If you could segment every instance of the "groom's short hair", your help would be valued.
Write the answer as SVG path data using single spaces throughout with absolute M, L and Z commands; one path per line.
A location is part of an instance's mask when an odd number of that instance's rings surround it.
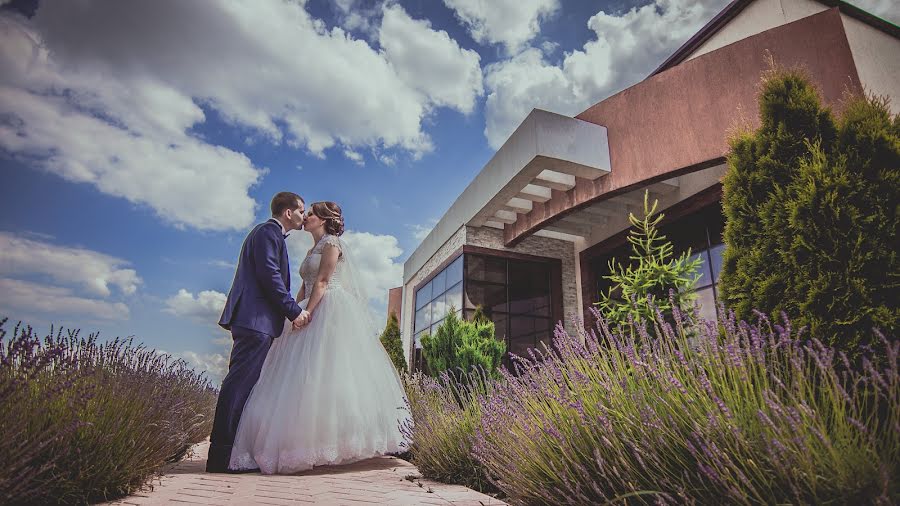
M 273 218 L 274 217 L 281 215 L 285 209 L 289 209 L 293 210 L 299 207 L 298 202 L 305 203 L 305 202 L 298 194 L 291 192 L 278 192 L 272 199 L 270 206 Z

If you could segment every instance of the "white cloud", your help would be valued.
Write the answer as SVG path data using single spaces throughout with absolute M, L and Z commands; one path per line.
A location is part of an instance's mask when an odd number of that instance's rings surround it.
M 363 33 L 366 37 L 373 38 L 377 38 L 377 23 L 379 19 L 384 2 L 375 2 L 374 4 L 362 5 L 356 0 L 335 0 L 333 4 L 336 17 L 339 24 L 348 31 L 355 31 Z
M 547 40 L 540 43 L 540 47 L 546 56 L 551 56 L 560 46 L 560 44 L 553 41 Z
M 514 53 L 531 40 L 540 32 L 540 22 L 559 10 L 559 0 L 444 0 L 445 5 L 453 10 L 458 18 L 468 29 L 473 39 L 482 44 L 503 44 L 509 53 Z
M 384 7 L 380 38 L 380 42 L 387 56 L 400 77 L 414 89 L 423 95 L 429 97 L 434 105 L 451 107 L 465 113 L 472 112 L 477 98 L 483 94 L 480 57 L 476 51 L 463 49 L 444 31 L 434 31 L 428 21 L 412 19 L 398 4 Z
M 340 237 L 346 244 L 360 275 L 360 289 L 369 300 L 374 309 L 379 309 L 386 302 L 388 289 L 402 285 L 402 264 L 396 260 L 403 253 L 396 238 L 390 235 L 379 235 L 348 230 Z M 292 290 L 296 293 L 299 289 L 301 280 L 297 272 L 309 249 L 314 245 L 310 234 L 294 232 L 289 235 L 287 240 L 292 271 L 294 276 L 292 280 Z
M 235 229 L 248 226 L 253 221 L 255 203 L 247 194 L 248 188 L 257 182 L 261 174 L 244 155 L 224 148 L 207 144 L 187 134 L 185 130 L 204 119 L 203 112 L 190 98 L 153 78 L 112 78 L 99 72 L 81 71 L 53 58 L 38 34 L 19 20 L 4 16 L 0 21 L 0 111 L 7 119 L 0 123 L 0 149 L 19 159 L 43 168 L 71 181 L 91 184 L 101 191 L 151 208 L 163 219 L 176 225 L 207 229 Z
M 436 50 L 427 66 L 396 48 L 382 51 L 338 28 L 330 29 L 305 11 L 305 2 L 264 2 L 159 0 L 151 5 L 96 0 L 79 2 L 41 2 L 34 18 L 27 20 L 9 12 L 0 13 L 0 151 L 76 182 L 89 183 L 102 192 L 145 205 L 171 224 L 209 230 L 240 230 L 252 225 L 256 203 L 247 193 L 267 172 L 233 149 L 211 145 L 192 131 L 207 120 L 201 105 L 215 111 L 224 120 L 246 131 L 246 138 L 301 148 L 321 158 L 329 148 L 411 154 L 415 158 L 433 149 L 431 139 L 421 125 L 437 106 L 469 112 L 481 91 L 479 62 L 475 53 L 461 50 L 447 35 L 410 18 L 398 5 L 385 10 L 389 24 L 379 33 L 388 46 L 398 41 Z
M 124 260 L 87 249 L 59 246 L 43 241 L 29 239 L 5 232 L 0 232 L 0 274 L 9 275 L 38 274 L 47 276 L 56 282 L 77 285 L 93 295 L 105 297 L 111 295 L 110 285 L 114 287 L 124 294 L 133 294 L 142 281 L 134 269 L 125 268 L 129 263 Z
M 342 237 L 352 255 L 360 276 L 361 289 L 370 301 L 386 302 L 388 289 L 402 285 L 402 264 L 395 260 L 403 253 L 396 238 L 390 235 L 378 235 L 365 232 L 348 231 Z
M 205 372 L 207 377 L 212 385 L 218 388 L 221 384 L 221 382 L 228 370 L 229 360 L 228 355 L 223 353 L 199 353 L 192 351 L 187 351 L 179 353 L 173 353 L 174 357 L 183 359 L 191 366 L 199 371 Z
M 191 292 L 184 289 L 180 289 L 177 294 L 166 300 L 165 305 L 165 311 L 174 315 L 190 317 L 201 321 L 212 322 L 214 323 L 218 321 L 226 302 L 226 294 L 211 290 L 200 291 L 195 297 Z
M 215 260 L 212 260 L 208 262 L 209 265 L 220 268 L 229 269 L 233 270 L 237 267 L 235 263 L 219 259 Z
M 358 152 L 348 148 L 343 151 L 345 157 L 349 160 L 353 162 L 357 165 L 362 166 L 364 165 L 364 160 L 362 154 Z
M 426 238 L 433 228 L 437 223 L 438 219 L 431 219 L 428 223 L 424 224 L 410 224 L 406 225 L 412 232 L 415 239 L 420 242 Z
M 6 278 L 0 278 L 0 293 L 4 294 L 0 306 L 7 311 L 15 311 L 25 313 L 49 315 L 72 315 L 82 317 L 91 317 L 107 320 L 127 320 L 130 314 L 128 306 L 123 303 L 80 297 L 73 293 L 71 289 Z
M 221 353 L 217 351 L 202 352 L 188 351 L 172 354 L 177 357 L 182 358 L 198 371 L 205 371 L 213 384 L 218 386 L 228 370 L 228 357 L 233 343 L 230 333 L 219 327 L 217 323 L 220 317 L 226 301 L 226 294 L 212 290 L 201 291 L 196 296 L 192 293 L 185 289 L 180 289 L 176 294 L 168 298 L 165 302 L 164 312 L 203 323 L 216 337 L 210 340 L 215 345 L 215 349 L 221 349 Z
M 541 108 L 568 115 L 575 115 L 595 103 L 643 79 L 661 62 L 726 5 L 727 0 L 658 0 L 615 16 L 601 11 L 589 19 L 588 26 L 596 36 L 580 49 L 567 54 L 560 65 L 552 65 L 545 60 L 542 51 L 532 47 L 509 59 L 488 66 L 485 70 L 485 83 L 488 91 L 485 134 L 492 148 L 498 149 L 512 132 L 533 108 Z

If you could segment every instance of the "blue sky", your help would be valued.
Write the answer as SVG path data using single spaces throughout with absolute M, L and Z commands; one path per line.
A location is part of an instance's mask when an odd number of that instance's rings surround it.
M 519 122 L 534 106 L 571 115 L 643 78 L 726 4 L 726 0 L 586 1 L 560 0 L 414 0 L 402 1 L 316 0 L 288 2 L 162 1 L 127 5 L 108 1 L 0 2 L 0 193 L 0 313 L 44 329 L 52 323 L 99 332 L 107 338 L 132 335 L 146 345 L 172 353 L 219 378 L 224 370 L 231 340 L 215 324 L 230 283 L 242 239 L 252 225 L 267 218 L 269 198 L 281 189 L 299 192 L 307 201 L 334 200 L 342 205 L 349 231 L 345 237 L 362 263 L 372 311 L 383 319 L 387 288 L 400 285 L 403 261 Z M 288 239 L 295 272 L 310 241 L 306 233 L 296 232 Z M 873 9 L 887 11 L 889 2 L 870 2 Z

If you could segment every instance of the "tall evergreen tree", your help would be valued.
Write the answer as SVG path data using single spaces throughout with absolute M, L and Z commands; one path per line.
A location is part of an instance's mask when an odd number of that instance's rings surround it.
M 798 174 L 791 186 L 785 206 L 790 218 L 791 241 L 785 244 L 790 267 L 788 281 L 795 289 L 798 312 L 796 324 L 808 326 L 812 336 L 857 356 L 863 346 L 877 344 L 873 326 L 890 333 L 896 332 L 900 314 L 900 264 L 897 251 L 900 197 L 900 115 L 891 118 L 887 99 L 875 97 L 857 97 L 850 100 L 838 123 L 837 138 L 830 156 L 820 143 L 810 143 L 810 157 L 800 162 Z
M 391 359 L 397 371 L 402 373 L 407 371 L 407 364 L 404 357 L 402 341 L 400 333 L 399 324 L 395 313 L 391 312 L 385 328 L 380 337 L 381 343 Z
M 755 132 L 743 132 L 731 140 L 731 148 L 727 158 L 728 170 L 723 180 L 723 211 L 726 218 L 725 235 L 726 250 L 723 255 L 720 293 L 725 304 L 741 318 L 750 318 L 753 309 L 796 313 L 794 298 L 784 296 L 789 287 L 783 274 L 789 259 L 777 253 L 789 238 L 787 228 L 788 217 L 784 205 L 788 185 L 795 179 L 800 160 L 808 156 L 807 141 L 821 142 L 828 147 L 834 142 L 836 126 L 831 111 L 821 106 L 817 92 L 803 73 L 797 70 L 779 70 L 774 68 L 765 76 L 759 98 L 760 126 Z
M 764 79 L 760 98 L 760 126 L 755 132 L 742 134 L 732 139 L 723 191 L 723 207 L 726 218 L 724 259 L 719 290 L 726 304 L 741 318 L 751 318 L 753 308 L 776 318 L 783 310 L 795 325 L 808 326 L 812 336 L 855 355 L 874 340 L 873 326 L 893 333 L 898 321 L 898 265 L 896 248 L 900 191 L 900 117 L 891 117 L 886 100 L 873 97 L 849 97 L 839 120 L 822 104 L 816 91 L 802 71 L 773 70 Z
M 488 323 L 492 321 L 485 314 L 481 305 L 477 305 L 470 321 L 477 323 Z

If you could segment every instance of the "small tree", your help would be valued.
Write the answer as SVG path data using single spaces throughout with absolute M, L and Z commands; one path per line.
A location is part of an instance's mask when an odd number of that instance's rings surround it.
M 644 193 L 644 217 L 639 219 L 629 212 L 629 219 L 634 228 L 629 233 L 627 240 L 632 246 L 632 253 L 629 258 L 636 263 L 627 264 L 612 258 L 609 263 L 610 275 L 604 277 L 613 283 L 607 293 L 600 293 L 601 300 L 597 304 L 611 325 L 626 323 L 630 314 L 635 321 L 642 320 L 653 321 L 656 307 L 667 316 L 671 314 L 674 305 L 683 310 L 689 309 L 694 296 L 692 290 L 700 276 L 696 274 L 701 259 L 691 260 L 690 249 L 675 259 L 672 244 L 656 230 L 664 215 L 657 212 L 658 200 L 649 205 L 649 192 Z M 674 291 L 670 301 L 670 290 Z
M 502 357 L 505 350 L 505 343 L 494 338 L 495 327 L 492 321 L 474 321 L 470 322 L 460 319 L 453 307 L 433 336 L 427 334 L 421 338 L 423 351 L 430 373 L 436 375 L 446 371 L 456 376 L 469 373 L 478 366 L 493 377 L 497 377 Z
M 404 357 L 402 341 L 400 333 L 399 324 L 395 313 L 391 312 L 385 328 L 380 337 L 381 344 L 391 359 L 397 371 L 402 373 L 407 371 L 407 364 Z

